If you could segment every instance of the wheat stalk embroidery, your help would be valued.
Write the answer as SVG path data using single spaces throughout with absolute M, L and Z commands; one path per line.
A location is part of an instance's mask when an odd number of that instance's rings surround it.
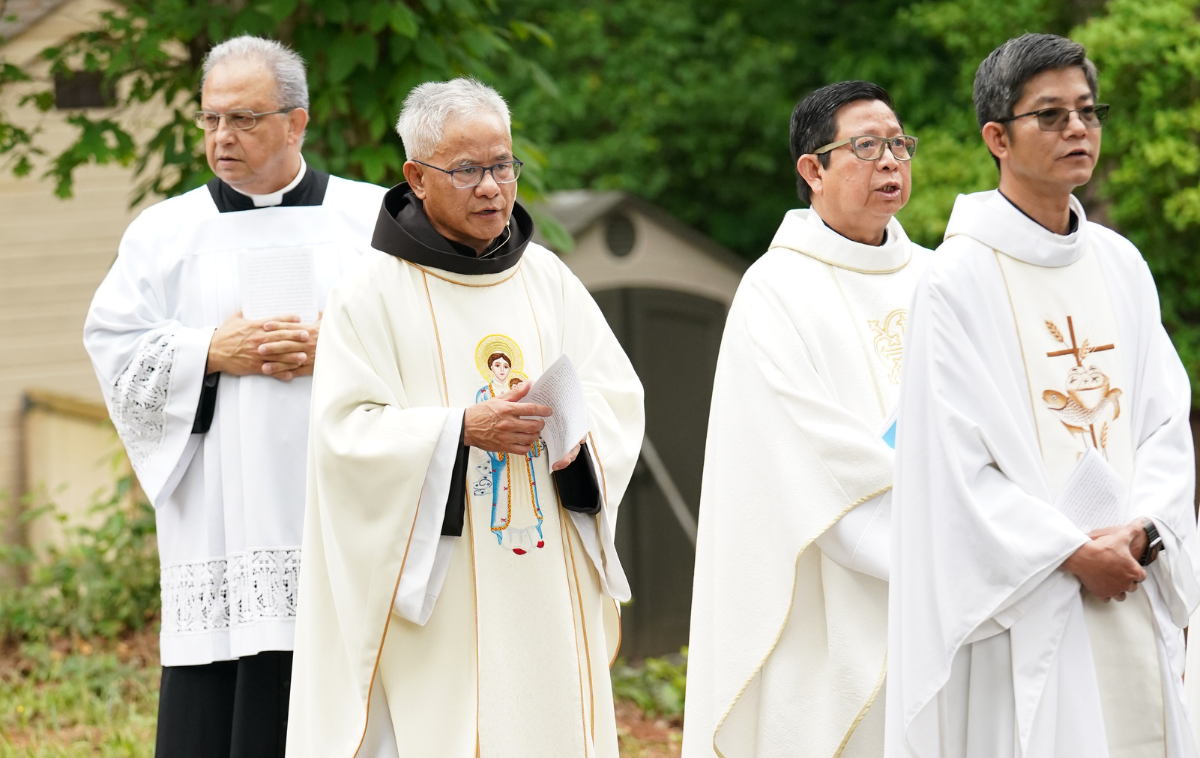
M 1109 429 L 1108 423 L 1106 420 L 1102 425 L 1100 436 L 1100 444 L 1102 448 L 1106 448 L 1107 446 L 1108 429 Z
M 1061 332 L 1053 322 L 1049 320 L 1045 320 L 1045 324 L 1053 337 L 1062 344 L 1066 344 L 1065 340 Z

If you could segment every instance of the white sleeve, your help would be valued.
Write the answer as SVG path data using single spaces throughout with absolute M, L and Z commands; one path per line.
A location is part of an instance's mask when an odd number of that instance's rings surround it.
M 817 546 L 831 559 L 844 567 L 885 581 L 889 580 L 891 506 L 892 492 L 888 490 L 852 509 L 816 539 Z
M 393 603 L 394 611 L 403 618 L 419 625 L 424 625 L 430 617 L 445 580 L 456 538 L 441 534 L 454 466 L 457 457 L 464 416 L 464 409 L 453 409 L 447 416 L 443 429 L 435 446 L 433 456 L 428 468 L 421 493 L 417 516 L 407 554 Z
M 596 569 L 603 594 L 620 602 L 627 602 L 631 597 L 631 592 L 615 547 L 613 526 L 611 522 L 609 506 L 605 499 L 603 487 L 600 487 L 601 509 L 599 513 L 591 515 L 573 511 L 568 511 L 583 544 L 585 550 Z M 591 462 L 598 482 L 604 481 L 593 451 Z

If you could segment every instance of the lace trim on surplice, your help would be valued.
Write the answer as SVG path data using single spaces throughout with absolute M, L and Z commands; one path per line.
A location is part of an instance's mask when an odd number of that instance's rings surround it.
M 162 633 L 169 634 L 211 631 L 263 621 L 294 619 L 296 615 L 301 549 L 293 548 L 249 551 L 225 558 L 165 567 L 161 573 L 162 597 Z
M 134 466 L 139 468 L 159 449 L 166 432 L 166 415 L 172 371 L 176 351 L 173 336 L 168 334 L 147 342 L 138 350 L 129 366 L 117 379 L 112 389 L 111 400 L 111 418 Z

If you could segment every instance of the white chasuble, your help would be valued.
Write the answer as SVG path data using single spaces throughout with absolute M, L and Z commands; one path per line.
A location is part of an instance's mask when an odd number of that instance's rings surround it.
M 297 268 L 310 296 L 311 318 L 322 309 L 333 283 L 359 260 L 359 246 L 369 239 L 374 214 L 366 210 L 382 198 L 383 188 L 329 176 L 322 203 L 220 213 L 207 186 L 145 209 L 124 234 L 117 259 L 93 298 L 83 338 L 105 392 L 109 411 L 142 486 L 156 509 L 163 603 L 160 653 L 163 666 L 194 665 L 292 648 L 300 564 L 311 376 L 285 382 L 265 376 L 220 376 L 208 430 L 196 428 L 209 344 L 215 329 L 251 303 L 243 275 L 249 261 L 287 257 L 297 265 L 272 271 L 270 277 L 282 277 Z
M 882 750 L 890 491 L 893 453 L 883 434 L 899 392 L 908 302 L 930 252 L 910 243 L 898 221 L 890 221 L 883 246 L 854 243 L 828 228 L 811 209 L 788 212 L 768 252 L 747 270 L 731 307 L 718 360 L 704 466 L 693 598 L 683 753 L 687 757 L 778 758 L 797 756 L 878 756 Z
M 1122 348 L 1108 289 L 1094 251 L 1088 249 L 1072 264 L 1054 267 L 1031 264 L 998 252 L 997 258 L 1011 303 L 1029 384 L 1037 434 L 1051 490 L 1057 497 L 1079 461 L 1089 449 L 1097 451 L 1128 486 L 1134 470 L 1129 414 L 1120 414 L 1120 401 L 1126 382 Z M 1165 756 L 1163 693 L 1153 613 L 1145 592 L 1135 592 L 1122 603 L 1105 603 L 1083 589 L 1083 611 L 1093 655 L 1111 758 Z M 1123 525 L 1128 522 L 1125 512 L 1105 523 L 1090 523 L 1080 529 Z
M 315 376 L 308 510 L 288 741 L 288 756 L 491 758 L 617 758 L 616 728 L 609 669 L 619 643 L 619 601 L 628 599 L 628 586 L 612 541 L 618 506 L 637 459 L 644 422 L 641 385 L 597 306 L 580 283 L 552 252 L 530 243 L 511 265 L 488 274 L 454 273 L 374 250 L 362 272 L 339 285 L 325 318 L 323 355 Z M 571 357 L 586 390 L 590 430 L 587 440 L 604 505 L 596 516 L 566 511 L 560 503 L 544 445 L 524 456 L 469 449 L 465 477 L 465 522 L 461 536 L 439 536 L 464 409 L 536 377 L 563 354 Z M 403 205 L 404 184 L 388 195 Z M 379 223 L 390 224 L 398 211 L 390 207 Z
M 1161 324 L 1153 281 L 1137 249 L 1112 231 L 1086 221 L 1081 205 L 1071 199 L 1078 230 L 1057 236 L 1030 220 L 996 191 L 959 197 L 942 246 L 914 294 L 898 425 L 889 616 L 889 668 L 885 754 L 890 758 L 1062 758 L 1085 755 L 1118 758 L 1189 758 L 1196 755 L 1183 696 L 1183 626 L 1200 599 L 1193 495 L 1194 480 L 1187 376 Z M 1124 602 L 1101 603 L 1059 566 L 1100 526 L 1125 524 L 1140 517 L 1153 519 L 1166 547 L 1150 568 L 1146 582 Z M 1110 511 L 1088 511 L 1077 465 L 1118 494 Z

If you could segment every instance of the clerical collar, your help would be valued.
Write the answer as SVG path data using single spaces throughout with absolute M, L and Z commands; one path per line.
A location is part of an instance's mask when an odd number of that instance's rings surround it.
M 1071 212 L 1077 220 L 1073 230 L 1069 234 L 1059 235 L 1037 223 L 996 190 L 958 196 L 947 226 L 946 239 L 960 234 L 969 237 L 991 248 L 1023 262 L 1046 267 L 1059 267 L 1073 264 L 1086 253 L 1087 219 L 1082 206 L 1074 195 L 1070 199 Z
M 854 241 L 842 234 L 837 230 L 822 219 L 820 218 L 815 209 L 810 209 L 813 210 L 813 214 L 827 229 L 850 241 Z M 888 240 L 888 233 L 886 227 L 883 233 L 883 238 L 880 245 L 886 245 Z
M 877 274 L 890 273 L 904 268 L 912 258 L 911 244 L 898 221 L 894 218 L 889 221 L 884 242 L 878 246 L 862 244 L 845 237 L 827 225 L 812 208 L 788 211 L 771 244 L 770 248 L 788 248 L 833 266 L 860 273 Z
M 248 197 L 250 197 L 256 208 L 277 206 L 281 205 L 284 195 L 292 190 L 300 183 L 307 171 L 307 164 L 301 154 L 299 168 L 294 178 L 284 187 L 272 193 L 256 194 L 243 191 L 230 185 L 233 190 Z
M 534 226 L 531 216 L 520 204 L 514 204 L 508 227 L 489 247 L 483 255 L 477 256 L 473 249 L 447 239 L 435 230 L 425 213 L 422 202 L 412 191 L 407 183 L 402 183 L 390 189 L 385 196 L 380 210 L 371 244 L 376 249 L 415 264 L 443 270 L 462 275 L 480 275 L 497 273 L 510 269 L 518 263 L 533 236 Z
M 1018 205 L 1009 198 L 1000 189 L 996 189 L 997 194 L 1023 215 L 1030 220 L 1054 234 L 1058 234 L 1043 225 L 1027 213 Z M 1078 218 L 1073 209 L 1069 209 L 1069 223 L 1067 235 L 1073 235 L 1078 229 Z
M 314 169 L 306 164 L 302 159 L 301 171 L 292 183 L 278 192 L 265 195 L 251 195 L 238 191 L 215 176 L 207 184 L 207 188 L 220 213 L 254 210 L 262 207 L 283 206 L 322 206 L 329 181 L 329 174 Z M 273 202 L 277 194 L 279 202 Z M 257 197 L 259 203 L 254 202 Z

